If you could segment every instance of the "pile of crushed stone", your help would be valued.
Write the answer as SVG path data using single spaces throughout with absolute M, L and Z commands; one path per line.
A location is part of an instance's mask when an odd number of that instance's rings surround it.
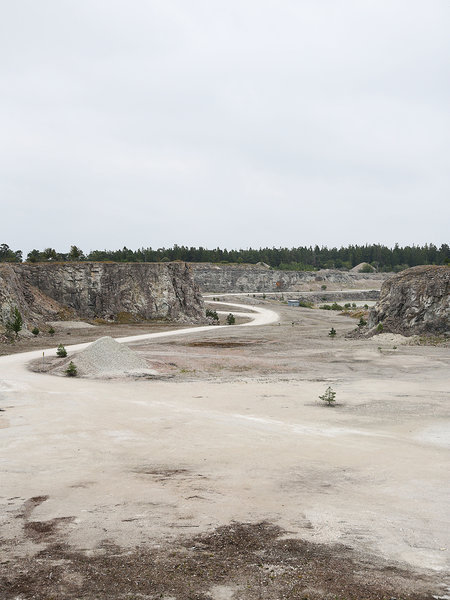
M 376 342 L 393 343 L 399 345 L 409 345 L 415 341 L 416 336 L 408 337 L 399 334 L 387 332 L 388 333 L 382 333 L 374 335 L 371 339 L 372 341 Z
M 103 378 L 134 377 L 152 377 L 158 375 L 156 371 L 149 369 L 145 359 L 125 345 L 118 342 L 111 337 L 107 336 L 98 339 L 83 350 L 72 356 L 64 362 L 64 364 L 57 368 L 57 373 L 63 373 L 67 367 L 68 364 L 71 360 L 77 368 L 77 374 L 82 377 Z

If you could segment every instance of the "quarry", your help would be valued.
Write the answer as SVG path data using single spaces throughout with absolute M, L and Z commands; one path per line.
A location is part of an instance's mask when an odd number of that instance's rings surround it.
M 142 264 L 77 263 L 72 265 L 0 265 L 0 305 L 3 327 L 16 305 L 24 317 L 24 332 L 0 345 L 0 435 L 2 440 L 1 489 L 0 598 L 7 600 L 89 599 L 244 600 L 292 598 L 314 600 L 443 599 L 450 597 L 449 548 L 449 420 L 448 267 L 418 267 L 397 274 L 326 271 L 284 274 L 264 267 L 188 265 L 184 263 Z M 329 386 L 336 392 L 335 405 L 329 406 L 319 398 Z M 346 310 L 321 310 L 320 304 L 349 303 Z M 80 369 L 76 378 L 64 376 L 71 360 Z M 218 324 L 205 316 L 206 309 L 218 312 Z M 57 345 L 64 344 L 68 357 L 56 357 Z M 225 324 L 230 312 L 236 317 L 236 325 Z M 300 306 L 288 306 L 288 298 L 300 299 Z M 36 337 L 29 330 L 36 324 L 41 331 Z

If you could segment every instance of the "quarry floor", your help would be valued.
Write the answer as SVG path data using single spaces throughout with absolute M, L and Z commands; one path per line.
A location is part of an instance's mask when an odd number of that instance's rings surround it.
M 128 344 L 173 378 L 162 381 L 92 381 L 33 373 L 6 357 L 0 359 L 0 505 L 0 599 L 99 599 L 230 600 L 298 598 L 318 599 L 449 598 L 449 553 L 449 348 L 402 345 L 383 336 L 356 340 L 343 337 L 355 327 L 355 321 L 330 311 L 303 309 L 257 299 L 246 300 L 279 312 L 280 322 L 256 327 L 230 327 Z M 337 406 L 329 407 L 318 399 L 329 385 L 336 391 Z M 338 331 L 335 340 L 327 335 L 332 326 Z

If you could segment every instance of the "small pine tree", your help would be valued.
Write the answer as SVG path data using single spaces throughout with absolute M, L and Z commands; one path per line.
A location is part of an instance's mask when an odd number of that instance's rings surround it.
M 61 343 L 60 345 L 58 345 L 56 353 L 58 357 L 63 358 L 67 357 L 67 352 L 65 348 Z
M 53 327 L 51 326 L 48 331 L 49 335 L 53 336 L 55 333 L 55 331 Z
M 75 364 L 71 361 L 65 371 L 66 375 L 70 377 L 74 377 L 77 376 L 77 368 Z
M 230 314 L 228 315 L 226 321 L 228 325 L 234 325 L 235 323 L 235 318 L 233 314 L 232 313 L 228 313 Z
M 362 316 L 359 321 L 358 326 L 360 328 L 364 327 L 367 323 Z
M 39 331 L 40 332 L 38 328 L 36 327 L 34 327 L 31 332 L 35 336 L 39 335 Z
M 16 306 L 11 313 L 11 319 L 6 322 L 6 329 L 15 333 L 17 338 L 19 332 L 22 328 L 23 324 L 23 320 L 20 312 Z
M 212 318 L 215 322 L 219 322 L 219 317 L 217 311 L 208 309 L 206 309 L 206 317 L 208 317 Z
M 335 337 L 337 332 L 336 331 L 333 326 L 328 334 L 331 338 L 334 338 Z
M 14 314 L 13 329 L 17 335 L 22 328 L 23 324 L 23 320 L 21 314 L 18 309 L 17 306 L 14 310 Z
M 319 399 L 320 399 L 325 402 L 328 403 L 329 406 L 335 403 L 336 392 L 329 386 L 323 395 L 319 395 Z

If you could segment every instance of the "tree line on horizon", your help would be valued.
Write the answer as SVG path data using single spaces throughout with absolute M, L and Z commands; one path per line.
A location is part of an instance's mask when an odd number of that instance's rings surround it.
M 182 261 L 198 263 L 235 264 L 251 264 L 264 263 L 273 268 L 284 270 L 298 270 L 339 269 L 348 270 L 361 263 L 368 263 L 368 270 L 396 272 L 418 265 L 450 265 L 450 250 L 448 244 L 442 244 L 439 248 L 431 243 L 421 246 L 415 245 L 401 247 L 397 244 L 392 248 L 379 244 L 353 245 L 337 248 L 329 248 L 325 246 L 301 246 L 296 248 L 224 249 L 210 249 L 175 245 L 169 248 L 143 248 L 132 250 L 125 247 L 118 250 L 93 250 L 86 254 L 79 247 L 72 245 L 68 253 L 60 253 L 52 248 L 46 248 L 42 251 L 35 249 L 29 252 L 25 260 L 32 263 L 43 262 L 88 261 L 137 262 L 161 262 Z M 0 244 L 0 262 L 24 262 L 22 250 L 13 250 L 6 244 Z

